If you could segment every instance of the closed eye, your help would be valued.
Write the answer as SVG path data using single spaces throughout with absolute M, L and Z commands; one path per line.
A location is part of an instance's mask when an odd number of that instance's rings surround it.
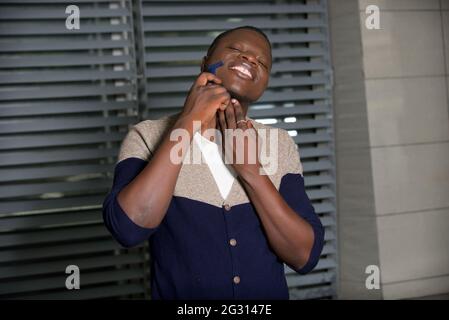
M 260 65 L 261 65 L 266 69 L 268 69 L 267 65 L 261 61 L 259 59 L 258 61 Z M 229 46 L 231 47 L 227 47 L 230 49 L 236 51 L 241 51 L 240 49 L 233 47 Z

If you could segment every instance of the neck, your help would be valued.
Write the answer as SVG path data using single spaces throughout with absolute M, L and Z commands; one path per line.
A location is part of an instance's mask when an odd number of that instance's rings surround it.
M 220 130 L 220 127 L 218 126 L 216 116 L 208 123 L 203 123 L 201 126 L 201 134 L 204 135 L 203 132 L 209 129 L 215 129 Z M 248 104 L 241 103 L 244 117 L 246 118 L 247 114 L 248 106 Z

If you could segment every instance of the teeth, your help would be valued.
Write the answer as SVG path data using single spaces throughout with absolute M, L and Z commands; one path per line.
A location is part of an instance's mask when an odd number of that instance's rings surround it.
M 245 68 L 241 66 L 236 66 L 231 69 L 233 69 L 237 70 L 245 74 L 249 77 L 252 78 L 252 76 L 250 72 Z

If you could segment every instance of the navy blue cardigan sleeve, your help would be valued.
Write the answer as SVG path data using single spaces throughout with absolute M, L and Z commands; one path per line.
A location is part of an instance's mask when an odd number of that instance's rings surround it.
M 148 239 L 157 228 L 148 228 L 142 227 L 134 223 L 123 210 L 117 200 L 118 193 L 138 175 L 144 168 L 148 162 L 144 160 L 135 157 L 131 157 L 120 161 L 115 166 L 112 190 L 108 194 L 104 200 L 103 205 L 103 219 L 106 226 L 116 240 L 124 247 L 132 247 L 137 245 Z
M 318 216 L 315 212 L 313 207 L 305 191 L 304 184 L 304 180 L 301 174 L 289 173 L 283 176 L 280 187 L 280 193 L 291 208 L 305 220 L 310 224 L 314 232 L 314 243 L 307 263 L 300 269 L 293 269 L 300 274 L 305 274 L 313 270 L 313 269 L 318 263 L 324 243 L 324 229 Z
M 324 237 L 325 231 L 320 219 L 316 213 L 312 204 L 306 193 L 305 189 L 304 178 L 302 174 L 302 164 L 301 164 L 297 146 L 291 138 L 290 148 L 291 150 L 288 160 L 288 171 L 282 178 L 279 190 L 280 193 L 291 208 L 299 215 L 310 224 L 314 232 L 314 243 L 307 263 L 301 269 L 294 269 L 297 273 L 304 274 L 308 273 L 314 269 L 318 262 L 324 245 Z

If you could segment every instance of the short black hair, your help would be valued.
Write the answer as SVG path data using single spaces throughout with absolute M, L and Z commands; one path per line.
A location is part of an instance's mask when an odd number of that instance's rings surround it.
M 271 43 L 267 35 L 260 29 L 256 27 L 248 25 L 245 26 L 242 26 L 227 30 L 219 34 L 213 41 L 209 47 L 207 51 L 207 56 L 209 57 L 212 53 L 216 46 L 220 40 L 221 39 L 228 34 L 236 30 L 243 29 L 247 29 L 252 30 L 258 33 L 264 37 L 269 45 L 270 49 L 270 56 L 272 48 Z

